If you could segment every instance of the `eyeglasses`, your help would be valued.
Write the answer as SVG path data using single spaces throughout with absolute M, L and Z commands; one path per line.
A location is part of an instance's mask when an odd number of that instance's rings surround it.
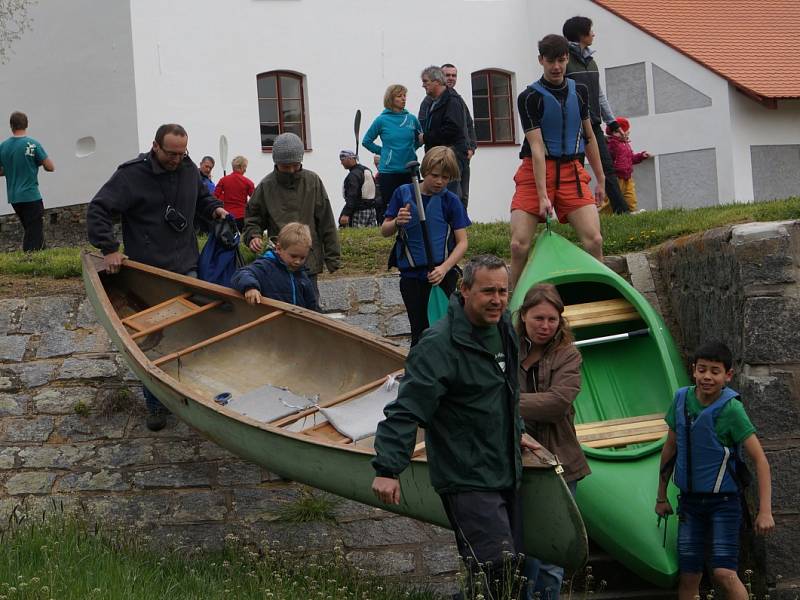
M 159 149 L 169 158 L 184 158 L 188 156 L 188 151 L 185 150 L 181 152 L 173 151 L 169 151 L 163 148 L 162 146 L 158 145 Z

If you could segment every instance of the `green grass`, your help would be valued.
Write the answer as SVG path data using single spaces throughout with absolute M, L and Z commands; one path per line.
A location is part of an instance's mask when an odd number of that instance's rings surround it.
M 298 497 L 282 506 L 279 512 L 280 520 L 296 523 L 313 522 L 335 522 L 335 508 L 340 501 L 338 497 L 329 494 L 312 488 L 302 487 Z
M 0 600 L 56 599 L 61 600 L 151 600 L 248 599 L 323 600 L 432 600 L 435 595 L 365 575 L 346 563 L 340 546 L 326 555 L 304 556 L 282 549 L 274 542 L 260 542 L 257 548 L 231 535 L 227 536 L 224 550 L 209 553 L 190 546 L 183 546 L 175 539 L 150 539 L 142 534 L 126 530 L 97 529 L 80 520 L 68 517 L 42 518 L 10 521 L 2 523 L 0 538 Z
M 695 209 L 676 209 L 646 212 L 635 215 L 613 215 L 601 217 L 605 254 L 611 255 L 643 250 L 677 237 L 707 230 L 716 227 L 743 222 L 800 219 L 800 196 L 784 200 L 744 204 L 733 204 Z M 20 252 L 0 253 L 0 275 L 41 276 L 56 278 L 76 277 L 80 275 L 80 248 L 56 248 L 30 254 Z M 342 244 L 342 268 L 339 274 L 348 275 L 385 272 L 388 257 L 394 238 L 383 238 L 377 229 L 340 229 Z M 490 253 L 509 259 L 509 226 L 507 222 L 474 223 L 469 229 L 469 248 L 467 256 Z M 570 226 L 556 224 L 553 229 L 571 240 L 577 240 Z M 242 246 L 246 263 L 254 259 L 254 254 Z

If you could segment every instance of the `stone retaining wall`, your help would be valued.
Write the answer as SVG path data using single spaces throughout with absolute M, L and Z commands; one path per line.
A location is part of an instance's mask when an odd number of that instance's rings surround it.
M 720 228 L 667 243 L 650 256 L 660 299 L 672 315 L 669 321 L 685 357 L 703 340 L 717 338 L 730 345 L 735 357 L 735 388 L 739 390 L 771 465 L 776 529 L 773 535 L 756 541 L 756 551 L 764 562 L 768 584 L 779 584 L 779 592 L 770 597 L 796 598 L 800 584 L 800 566 L 797 561 L 800 551 L 800 221 L 777 223 L 758 223 Z
M 86 214 L 87 204 L 79 204 L 65 207 L 49 208 L 45 205 L 44 226 L 44 236 L 47 247 L 78 246 L 86 246 Z M 22 246 L 23 229 L 16 215 L 13 213 L 0 216 L 0 251 L 4 252 L 17 250 L 21 250 Z

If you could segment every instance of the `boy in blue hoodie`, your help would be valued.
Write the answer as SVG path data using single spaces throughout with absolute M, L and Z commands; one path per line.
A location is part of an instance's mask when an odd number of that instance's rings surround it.
M 242 293 L 249 304 L 259 304 L 263 296 L 319 312 L 320 310 L 313 285 L 306 272 L 304 265 L 311 249 L 312 239 L 308 225 L 291 221 L 280 230 L 274 250 L 269 250 L 249 265 L 238 270 L 232 278 L 231 287 Z
M 674 512 L 666 492 L 672 470 L 679 491 L 678 510 L 679 600 L 691 600 L 698 597 L 704 562 L 707 554 L 714 580 L 725 592 L 725 597 L 734 600 L 747 600 L 748 592 L 737 575 L 740 525 L 742 514 L 741 492 L 744 470 L 741 455 L 742 447 L 755 465 L 758 485 L 759 509 L 754 524 L 755 533 L 763 535 L 775 528 L 771 508 L 771 481 L 769 464 L 737 392 L 727 386 L 733 376 L 731 351 L 721 342 L 706 342 L 695 351 L 692 368 L 695 385 L 682 388 L 676 392 L 674 402 L 664 418 L 670 430 L 661 455 L 661 468 L 655 510 L 659 517 L 665 517 Z

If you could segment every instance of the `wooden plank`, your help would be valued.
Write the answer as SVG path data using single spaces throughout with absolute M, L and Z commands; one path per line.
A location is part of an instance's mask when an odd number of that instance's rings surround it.
M 351 442 L 350 438 L 343 435 L 334 428 L 328 421 L 310 429 L 302 431 L 304 434 L 317 439 L 322 439 L 330 442 L 347 444 Z
M 283 427 L 318 411 L 319 408 L 326 408 L 332 406 L 350 399 L 372 390 L 384 384 L 389 376 L 396 376 L 402 373 L 403 369 L 394 372 L 349 391 L 326 402 L 321 402 L 315 407 L 310 408 L 277 420 L 270 423 L 270 425 L 278 427 Z
M 425 453 L 426 449 L 425 447 L 425 443 L 424 441 L 416 444 L 412 453 L 412 458 L 417 457 L 422 454 Z
M 654 441 L 661 439 L 666 432 L 659 435 L 654 433 L 641 434 L 634 436 L 627 436 L 615 438 L 593 441 L 583 444 L 588 447 L 597 448 L 620 447 L 636 443 L 640 443 Z
M 583 303 L 565 306 L 564 316 L 572 327 L 577 327 L 626 321 L 640 318 L 636 309 L 626 300 L 622 298 L 617 299 Z
M 123 324 L 140 331 L 143 327 L 132 322 L 134 320 L 164 308 L 173 304 L 181 299 L 189 298 L 193 293 L 188 292 L 169 299 L 163 302 L 124 318 L 120 320 Z
M 580 431 L 587 428 L 593 428 L 604 425 L 614 425 L 628 423 L 634 423 L 651 420 L 659 419 L 663 419 L 665 413 L 652 413 L 654 414 L 640 415 L 638 416 L 607 420 L 576 424 L 576 431 Z
M 164 356 L 152 362 L 156 367 L 185 355 L 224 340 L 237 334 L 269 321 L 284 314 L 284 311 L 276 310 L 255 320 L 232 329 Z
M 653 420 L 651 421 L 645 421 L 608 427 L 598 427 L 576 431 L 579 439 L 586 439 L 586 436 L 597 435 L 604 435 L 607 437 L 614 437 L 618 435 L 624 435 L 633 430 L 650 427 L 664 427 L 667 425 L 661 420 Z
M 660 437 L 666 433 L 668 428 L 665 422 L 660 424 L 642 426 L 620 431 L 611 430 L 594 433 L 582 433 L 578 435 L 579 442 L 584 443 L 602 440 L 629 438 L 644 434 L 657 434 L 657 437 Z
M 141 330 L 131 336 L 135 340 L 139 339 L 157 331 L 163 330 L 165 328 L 214 308 L 222 304 L 222 301 L 217 300 L 191 310 L 186 313 L 177 315 L 153 326 Z

